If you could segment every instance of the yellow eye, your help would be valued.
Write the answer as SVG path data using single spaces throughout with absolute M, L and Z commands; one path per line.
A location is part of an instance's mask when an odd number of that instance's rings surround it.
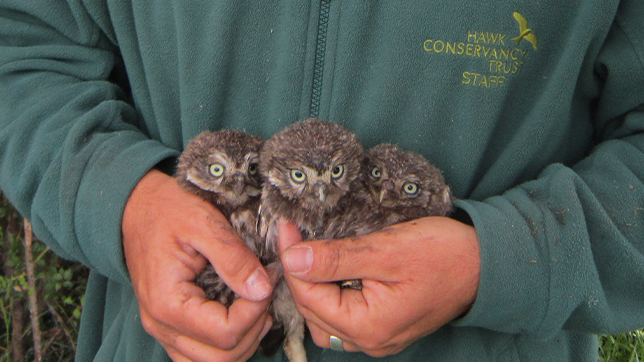
M 210 169 L 209 169 L 212 176 L 216 177 L 220 177 L 224 174 L 224 170 L 225 170 L 224 166 L 218 163 L 214 163 L 210 165 Z
M 249 175 L 252 175 L 250 176 L 257 174 L 258 170 L 258 165 L 257 163 L 253 163 L 249 165 L 248 170 Z
M 416 184 L 412 183 L 408 183 L 403 186 L 404 191 L 408 194 L 411 195 L 412 195 L 416 194 L 418 191 L 418 187 Z
M 380 169 L 376 166 L 374 166 L 371 171 L 371 176 L 375 178 L 379 178 L 381 177 L 381 173 Z
M 336 165 L 332 170 L 331 174 L 332 178 L 336 179 L 340 178 L 343 174 L 344 170 L 344 166 L 342 165 Z
M 305 181 L 306 177 L 306 175 L 301 171 L 296 169 L 292 169 L 294 170 L 291 170 L 291 177 L 294 182 L 298 183 L 302 183 Z

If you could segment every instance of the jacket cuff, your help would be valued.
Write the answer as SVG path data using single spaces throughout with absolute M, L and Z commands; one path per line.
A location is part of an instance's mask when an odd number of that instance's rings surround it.
M 178 156 L 178 152 L 168 148 L 156 141 L 150 140 L 136 132 L 121 132 L 109 142 L 103 142 L 93 155 L 84 173 L 77 194 L 74 217 L 75 228 L 80 246 L 89 266 L 111 279 L 116 281 L 129 283 L 130 281 L 123 252 L 122 239 L 122 219 L 125 206 L 131 192 L 142 177 L 159 163 Z
M 457 200 L 454 205 L 468 213 L 476 229 L 480 245 L 481 259 L 480 283 L 476 300 L 470 311 L 465 316 L 452 323 L 457 326 L 479 327 L 506 333 L 533 333 L 539 330 L 547 313 L 549 280 L 549 267 L 543 258 L 548 258 L 544 235 L 540 235 L 536 226 L 541 220 L 527 221 L 509 201 L 503 197 L 495 197 L 482 202 L 467 200 Z

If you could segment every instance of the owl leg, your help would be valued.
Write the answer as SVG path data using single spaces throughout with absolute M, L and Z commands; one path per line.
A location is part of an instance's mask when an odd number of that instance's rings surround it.
M 285 353 L 290 362 L 307 362 L 305 347 L 303 343 L 305 327 L 305 323 L 304 319 L 297 310 L 295 303 L 284 279 L 281 279 L 277 284 L 273 293 L 273 303 L 272 307 L 275 315 L 275 319 L 283 324 L 285 333 L 284 348 Z
M 290 326 L 286 332 L 286 336 L 284 344 L 284 351 L 290 362 L 307 362 L 306 352 L 303 341 L 305 329 L 305 322 L 302 316 L 297 312 L 297 317 L 292 320 Z

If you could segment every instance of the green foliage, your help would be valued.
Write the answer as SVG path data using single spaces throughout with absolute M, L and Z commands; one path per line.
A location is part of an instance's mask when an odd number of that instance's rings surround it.
M 29 361 L 34 359 L 33 338 L 29 315 L 28 293 L 35 293 L 37 297 L 42 346 L 43 361 L 73 361 L 75 352 L 86 283 L 89 270 L 80 264 L 61 259 L 52 252 L 42 243 L 34 240 L 32 250 L 36 281 L 36 289 L 31 291 L 26 278 L 25 265 L 24 232 L 22 228 L 22 220 L 4 198 L 0 198 L 0 262 L 4 264 L 0 278 L 0 313 L 2 320 L 0 327 L 0 362 L 19 362 L 25 360 Z M 15 329 L 23 331 L 21 336 L 13 336 Z M 25 351 L 17 352 L 21 348 Z
M 642 330 L 615 336 L 600 336 L 600 362 L 637 362 L 644 361 L 644 330 Z

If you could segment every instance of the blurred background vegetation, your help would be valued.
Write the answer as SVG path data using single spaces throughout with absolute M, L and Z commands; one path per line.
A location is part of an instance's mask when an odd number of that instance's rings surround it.
M 24 220 L 14 210 L 4 196 L 0 194 L 0 261 L 2 265 L 2 275 L 0 275 L 0 317 L 3 321 L 0 325 L 0 362 L 45 361 L 73 361 L 75 352 L 85 288 L 89 270 L 80 264 L 64 260 L 58 257 L 43 244 L 34 239 L 29 256 L 25 253 L 26 239 Z M 32 266 L 33 276 L 29 281 L 27 269 L 28 264 Z M 34 336 L 40 341 L 38 352 L 34 346 Z M 31 318 L 30 310 L 34 312 L 34 322 Z
M 81 264 L 64 260 L 58 257 L 43 244 L 33 237 L 33 243 L 29 242 L 32 237 L 29 224 L 25 229 L 25 221 L 16 212 L 4 196 L 0 194 L 0 261 L 3 267 L 0 277 L 0 310 L 2 322 L 0 326 L 0 362 L 45 361 L 73 361 L 75 352 L 85 289 L 89 270 Z M 644 330 L 614 336 L 599 336 L 600 346 L 600 362 L 606 361 L 617 362 L 644 362 Z M 33 277 L 28 277 L 31 269 Z M 31 253 L 26 252 L 30 247 Z

